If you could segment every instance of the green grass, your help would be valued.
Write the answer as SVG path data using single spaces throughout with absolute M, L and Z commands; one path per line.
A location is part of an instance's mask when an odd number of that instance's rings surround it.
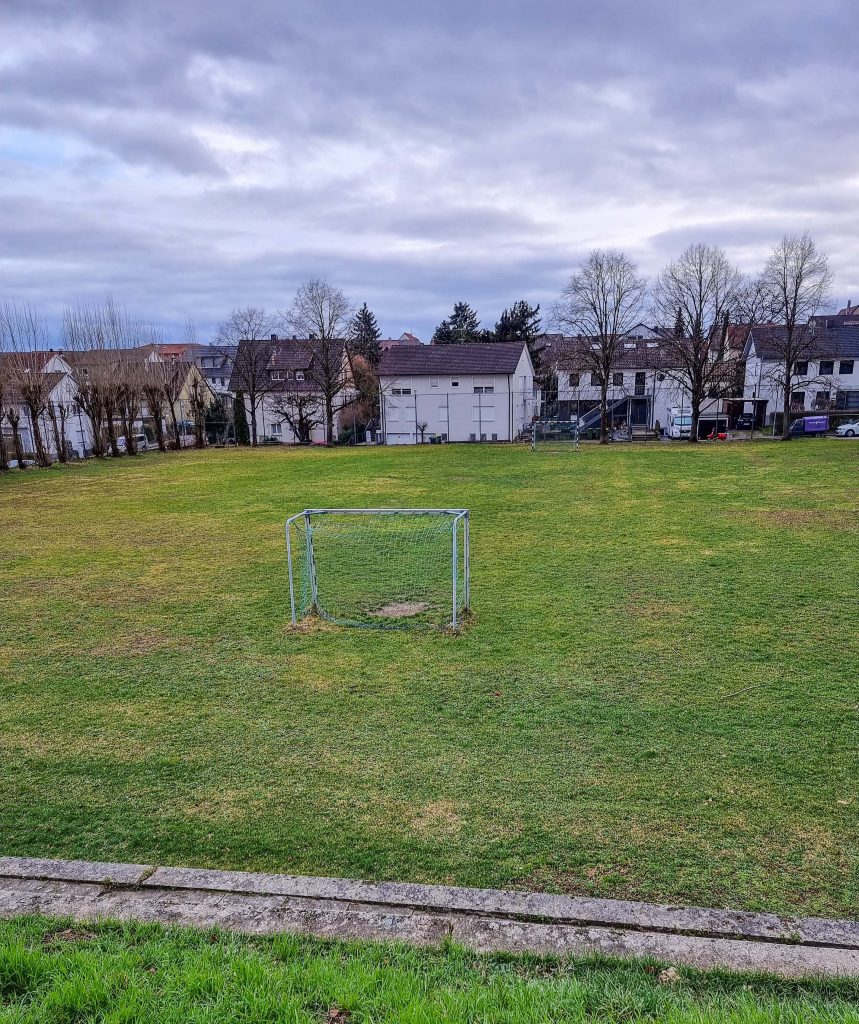
M 0 1024 L 66 1024 L 75 1021 L 147 1024 L 199 1022 L 321 1024 L 326 1020 L 343 1024 L 433 1024 L 443 1022 L 492 1022 L 496 1024 L 555 1024 L 559 1022 L 702 1024 L 804 1024 L 859 1021 L 859 983 L 855 980 L 797 982 L 683 970 L 667 979 L 655 964 L 506 956 L 479 956 L 455 947 L 425 950 L 393 945 L 324 942 L 287 936 L 251 939 L 214 931 L 166 930 L 150 925 L 71 926 L 68 922 L 28 919 L 0 925 Z
M 519 448 L 466 446 L 324 451 L 280 450 L 191 452 L 5 476 L 0 483 L 0 847 L 6 853 L 517 887 L 823 914 L 855 914 L 859 892 L 857 625 L 859 445 L 806 441 L 713 447 L 655 446 L 539 456 Z M 319 628 L 290 632 L 282 525 L 287 514 L 311 506 L 435 506 L 471 508 L 474 621 L 462 635 Z

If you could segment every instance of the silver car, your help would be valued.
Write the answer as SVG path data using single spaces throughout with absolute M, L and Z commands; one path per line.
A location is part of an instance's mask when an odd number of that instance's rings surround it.
M 835 435 L 843 437 L 852 437 L 859 436 L 859 421 L 851 421 L 839 424 L 835 430 Z

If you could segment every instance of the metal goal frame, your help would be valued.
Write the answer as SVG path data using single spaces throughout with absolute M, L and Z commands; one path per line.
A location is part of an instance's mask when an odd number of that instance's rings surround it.
M 470 526 L 469 509 L 424 508 L 311 508 L 292 515 L 285 522 L 286 551 L 288 566 L 291 621 L 294 626 L 298 620 L 291 526 L 300 520 L 304 521 L 307 569 L 309 577 L 311 594 L 311 612 L 319 613 L 315 557 L 313 547 L 311 517 L 324 515 L 385 516 L 401 515 L 418 516 L 426 515 L 447 516 L 451 518 L 451 628 L 456 629 L 460 622 L 461 614 L 470 611 Z M 463 579 L 459 580 L 459 546 L 461 542 L 462 548 L 462 565 Z M 462 605 L 459 600 L 460 582 L 462 583 Z

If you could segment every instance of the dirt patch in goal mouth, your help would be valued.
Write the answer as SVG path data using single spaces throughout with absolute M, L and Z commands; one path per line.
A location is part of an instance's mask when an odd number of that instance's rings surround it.
M 429 607 L 428 602 L 396 602 L 385 605 L 374 612 L 374 616 L 388 618 L 394 618 L 414 616 L 426 611 Z

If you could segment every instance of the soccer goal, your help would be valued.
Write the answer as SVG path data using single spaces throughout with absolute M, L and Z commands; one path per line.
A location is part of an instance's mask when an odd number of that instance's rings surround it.
M 465 509 L 307 509 L 289 518 L 285 525 L 292 624 L 312 612 L 337 624 L 376 628 L 435 627 L 457 627 L 470 606 L 470 576 L 469 512 Z
M 579 449 L 580 431 L 578 420 L 569 421 L 551 420 L 541 420 L 533 422 L 532 435 L 532 450 L 536 452 L 566 451 Z

